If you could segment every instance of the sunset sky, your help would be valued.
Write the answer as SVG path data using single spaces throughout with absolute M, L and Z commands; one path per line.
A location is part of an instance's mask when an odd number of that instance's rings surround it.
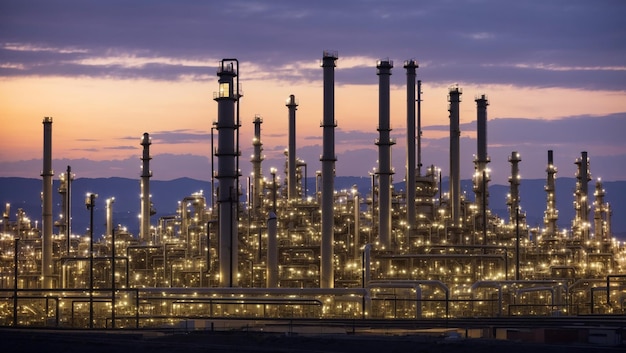
M 244 177 L 250 174 L 254 115 L 263 117 L 264 174 L 272 167 L 283 168 L 289 115 L 284 101 L 293 93 L 299 102 L 297 114 L 297 154 L 313 171 L 321 169 L 322 70 L 319 64 L 324 50 L 336 50 L 339 55 L 335 72 L 337 176 L 364 176 L 377 165 L 378 85 L 375 64 L 381 57 L 393 60 L 391 101 L 392 137 L 398 141 L 392 150 L 396 183 L 405 176 L 406 76 L 402 61 L 415 58 L 419 63 L 418 79 L 422 80 L 423 163 L 436 165 L 449 174 L 447 89 L 455 83 L 463 90 L 461 109 L 461 177 L 470 178 L 473 172 L 472 155 L 476 153 L 476 95 L 488 95 L 488 151 L 493 182 L 504 185 L 511 170 L 507 158 L 513 150 L 520 152 L 522 178 L 544 178 L 548 150 L 553 149 L 559 177 L 574 177 L 576 160 L 582 150 L 589 152 L 592 176 L 608 180 L 626 180 L 626 2 L 621 0 L 568 1 L 425 1 L 403 0 L 379 1 L 210 1 L 118 0 L 98 1 L 0 0 L 0 176 L 39 177 L 42 166 L 42 119 L 53 116 L 53 166 L 56 178 L 70 164 L 77 177 L 140 177 L 141 135 L 150 132 L 153 179 L 168 180 L 183 177 L 210 179 L 210 127 L 217 116 L 217 104 L 212 98 L 217 86 L 216 65 L 221 58 L 237 58 L 240 62 L 240 79 L 244 95 L 241 101 L 241 166 Z

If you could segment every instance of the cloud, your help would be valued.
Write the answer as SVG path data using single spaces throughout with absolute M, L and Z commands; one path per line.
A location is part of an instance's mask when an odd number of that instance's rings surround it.
M 556 3 L 485 0 L 481 1 L 430 2 L 417 5 L 408 0 L 382 2 L 366 1 L 316 1 L 305 4 L 286 0 L 268 2 L 232 1 L 219 3 L 187 1 L 173 3 L 136 0 L 132 5 L 120 0 L 100 2 L 31 0 L 4 4 L 0 16 L 4 40 L 0 45 L 0 76 L 62 75 L 69 76 L 144 78 L 163 80 L 202 80 L 211 74 L 218 57 L 236 57 L 254 69 L 250 78 L 278 78 L 295 81 L 320 80 L 319 59 L 324 48 L 339 50 L 338 68 L 345 71 L 339 83 L 363 83 L 363 70 L 371 71 L 377 58 L 389 56 L 398 60 L 416 58 L 423 63 L 419 71 L 426 82 L 468 82 L 514 84 L 541 87 L 557 86 L 596 89 L 622 90 L 626 75 L 623 59 L 626 55 L 626 35 L 621 16 L 626 10 L 626 2 L 606 2 L 569 1 L 565 4 Z

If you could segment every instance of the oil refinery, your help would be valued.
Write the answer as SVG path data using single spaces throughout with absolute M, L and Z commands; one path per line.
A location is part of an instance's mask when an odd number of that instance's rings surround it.
M 324 51 L 321 63 L 323 74 L 323 102 L 321 170 L 316 173 L 315 191 L 308 193 L 306 163 L 298 158 L 296 128 L 297 98 L 292 94 L 285 103 L 289 129 L 284 171 L 263 169 L 262 117 L 253 117 L 253 154 L 250 160 L 241 160 L 239 132 L 243 125 L 238 111 L 242 96 L 238 59 L 223 59 L 217 68 L 218 88 L 213 97 L 217 104 L 217 120 L 211 124 L 217 132 L 217 144 L 210 153 L 212 163 L 210 196 L 200 192 L 181 196 L 175 215 L 153 219 L 150 195 L 150 134 L 140 136 L 140 234 L 132 235 L 113 220 L 114 198 L 102 199 L 96 194 L 72 195 L 72 168 L 59 175 L 60 218 L 53 217 L 52 118 L 43 119 L 42 219 L 40 228 L 22 210 L 14 211 L 7 203 L 0 232 L 1 278 L 0 325 L 73 328 L 135 328 L 172 327 L 188 320 L 223 319 L 427 319 L 625 315 L 626 298 L 626 247 L 611 235 L 611 213 L 600 178 L 590 189 L 591 175 L 587 151 L 577 159 L 576 188 L 573 198 L 575 216 L 568 230 L 557 229 L 559 214 L 555 200 L 557 167 L 553 163 L 553 151 L 547 151 L 545 194 L 546 198 L 543 227 L 530 227 L 520 206 L 520 154 L 511 150 L 508 207 L 508 217 L 499 217 L 489 209 L 490 158 L 487 149 L 487 95 L 476 95 L 477 143 L 473 181 L 474 201 L 469 201 L 461 191 L 459 106 L 464 92 L 457 85 L 449 87 L 449 166 L 422 166 L 420 106 L 421 81 L 416 80 L 418 63 L 409 59 L 402 64 L 406 72 L 406 169 L 400 178 L 406 182 L 406 191 L 396 191 L 392 182 L 399 173 L 391 167 L 391 152 L 395 143 L 390 124 L 390 75 L 395 63 L 387 58 L 376 63 L 379 83 L 378 159 L 369 190 L 335 190 L 335 69 L 338 52 Z M 72 233 L 70 204 L 83 201 L 92 216 L 88 234 Z M 106 234 L 93 234 L 94 209 L 106 210 Z M 253 175 L 242 180 L 240 164 L 251 162 Z M 442 192 L 442 169 L 448 169 L 449 193 Z

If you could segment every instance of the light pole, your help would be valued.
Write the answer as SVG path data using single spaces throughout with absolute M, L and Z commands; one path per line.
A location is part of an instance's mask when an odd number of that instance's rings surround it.
M 90 212 L 90 216 L 89 239 L 90 243 L 89 248 L 89 276 L 90 280 L 89 285 L 89 328 L 93 328 L 93 226 L 94 220 L 93 220 L 95 201 L 97 195 L 92 193 L 88 193 L 85 202 L 86 207 Z
M 116 199 L 113 197 L 106 200 L 107 210 L 107 225 L 111 226 L 110 231 L 112 248 L 111 249 L 111 314 L 111 320 L 112 328 L 115 329 L 115 320 L 116 322 L 115 313 L 116 296 L 115 279 L 115 273 L 116 269 L 115 262 L 116 261 L 115 256 L 116 251 L 115 244 L 116 246 L 115 237 L 115 229 L 113 221 L 112 205 Z
M 19 238 L 15 238 L 14 241 L 14 289 L 13 312 L 13 326 L 17 328 L 18 319 L 17 321 L 18 305 L 17 307 L 18 301 L 18 248 Z
M 276 172 L 277 172 L 276 168 L 271 168 L 270 173 L 271 171 L 272 179 L 272 191 L 273 189 L 272 198 L 272 210 L 275 214 L 276 213 L 277 205 L 277 191 L 276 176 Z

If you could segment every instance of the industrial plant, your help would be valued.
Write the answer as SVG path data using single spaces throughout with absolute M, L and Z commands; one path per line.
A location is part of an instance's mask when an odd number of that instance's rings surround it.
M 254 320 L 297 319 L 408 320 L 480 318 L 615 316 L 626 314 L 626 247 L 611 235 L 611 212 L 600 178 L 593 183 L 588 154 L 583 151 L 577 160 L 576 187 L 572 201 L 576 213 L 569 229 L 558 229 L 559 214 L 555 198 L 557 167 L 553 163 L 553 151 L 546 151 L 545 211 L 542 227 L 530 227 L 520 206 L 520 154 L 511 150 L 507 217 L 497 216 L 489 207 L 490 159 L 487 148 L 488 98 L 485 94 L 476 95 L 477 140 L 472 201 L 461 190 L 459 106 L 464 92 L 457 84 L 449 87 L 449 166 L 422 165 L 421 81 L 417 80 L 418 61 L 403 61 L 406 77 L 406 170 L 393 170 L 390 156 L 395 143 L 390 123 L 390 77 L 395 63 L 388 59 L 377 61 L 379 105 L 377 137 L 378 161 L 368 190 L 335 188 L 335 70 L 338 52 L 324 50 L 321 62 L 323 74 L 323 100 L 321 170 L 315 173 L 315 185 L 307 185 L 306 161 L 298 158 L 296 120 L 299 103 L 294 94 L 287 98 L 284 111 L 289 125 L 285 164 L 282 170 L 264 167 L 262 117 L 255 116 L 249 125 L 238 116 L 242 94 L 238 59 L 222 59 L 217 69 L 217 120 L 210 125 L 217 133 L 217 145 L 205 154 L 211 158 L 211 191 L 181 195 L 176 214 L 154 220 L 150 191 L 151 138 L 147 132 L 140 137 L 140 234 L 131 234 L 113 219 L 115 200 L 99 198 L 97 194 L 77 195 L 71 191 L 75 176 L 70 167 L 59 175 L 61 187 L 53 191 L 52 148 L 52 117 L 43 118 L 42 218 L 40 226 L 33 225 L 32 216 L 5 205 L 0 236 L 0 326 L 79 328 L 138 328 L 175 327 L 192 321 L 196 327 L 213 319 Z M 71 204 L 84 203 L 92 218 L 87 234 L 72 233 Z M 240 128 L 254 128 L 253 154 L 249 161 L 241 157 Z M 106 234 L 93 234 L 93 211 L 106 211 Z M 252 163 L 252 175 L 244 178 L 239 170 L 242 163 Z M 54 217 L 53 200 L 59 198 L 61 216 Z M 405 191 L 394 188 L 394 178 L 405 181 Z M 449 182 L 444 193 L 441 180 Z

